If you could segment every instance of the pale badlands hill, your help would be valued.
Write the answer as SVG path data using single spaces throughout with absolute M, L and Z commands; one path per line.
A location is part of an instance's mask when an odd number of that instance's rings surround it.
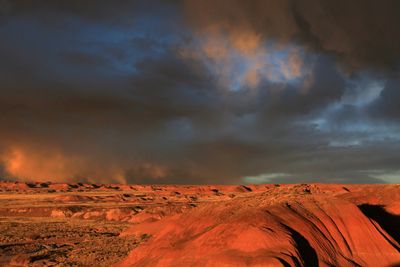
M 0 182 L 0 266 L 228 266 L 400 266 L 400 185 L 335 185 L 313 184 L 290 185 L 224 186 L 143 186 L 80 184 L 22 183 Z

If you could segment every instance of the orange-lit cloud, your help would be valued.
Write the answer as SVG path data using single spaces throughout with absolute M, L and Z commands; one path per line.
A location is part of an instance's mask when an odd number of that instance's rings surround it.
M 169 168 L 164 165 L 141 161 L 142 162 L 131 162 L 109 158 L 104 160 L 102 157 L 91 157 L 87 155 L 66 155 L 61 152 L 47 147 L 40 151 L 35 150 L 27 146 L 18 145 L 9 148 L 6 152 L 1 155 L 0 160 L 4 167 L 3 167 L 8 176 L 18 180 L 25 181 L 77 182 L 79 181 L 108 183 L 112 182 L 125 184 L 130 171 L 131 175 L 137 176 L 129 179 L 142 179 L 161 180 L 171 174 Z
M 78 177 L 76 176 L 84 170 L 85 161 L 76 157 L 67 157 L 61 153 L 44 147 L 42 151 L 35 151 L 29 147 L 15 146 L 10 148 L 2 155 L 2 159 L 5 171 L 12 177 L 22 180 L 51 181 L 73 181 L 81 179 L 88 179 L 85 177 Z M 92 169 L 90 173 L 96 173 L 96 169 Z
M 185 58 L 189 58 L 204 62 L 211 68 L 222 88 L 237 90 L 243 87 L 253 89 L 257 88 L 262 80 L 265 79 L 273 83 L 285 83 L 294 79 L 303 77 L 307 72 L 306 64 L 304 64 L 300 49 L 291 46 L 267 44 L 257 33 L 246 28 L 239 28 L 232 30 L 225 30 L 223 24 L 219 30 L 217 24 L 207 30 L 200 32 L 198 36 L 198 41 L 194 47 L 184 49 L 181 55 Z
M 100 164 L 97 166 L 84 155 L 80 156 L 65 155 L 58 151 L 46 148 L 41 151 L 36 151 L 28 147 L 16 146 L 10 148 L 7 152 L 3 154 L 1 158 L 3 163 L 5 172 L 10 176 L 20 180 L 48 181 L 71 182 L 75 181 L 102 182 L 108 182 L 112 181 L 121 183 L 125 182 L 123 175 L 118 169 L 113 167 L 111 163 L 107 166 Z

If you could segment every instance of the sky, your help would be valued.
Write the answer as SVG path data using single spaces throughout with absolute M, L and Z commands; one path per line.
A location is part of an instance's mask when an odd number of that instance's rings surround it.
M 190 184 L 302 183 L 307 182 L 334 183 L 400 183 L 400 1 L 352 0 L 301 0 L 216 0 L 114 1 L 0 0 L 0 180 L 109 183 Z

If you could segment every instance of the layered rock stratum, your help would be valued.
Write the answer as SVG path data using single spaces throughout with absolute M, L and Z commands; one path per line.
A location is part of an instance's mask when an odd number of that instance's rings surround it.
M 348 185 L 322 184 L 223 186 L 121 185 L 0 182 L 0 266 L 7 266 L 228 266 L 400 266 L 400 185 Z

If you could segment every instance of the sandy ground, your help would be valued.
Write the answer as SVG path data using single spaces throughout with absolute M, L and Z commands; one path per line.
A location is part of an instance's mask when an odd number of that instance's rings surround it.
M 28 183 L 0 182 L 0 266 L 378 266 L 398 266 L 400 262 L 400 185 L 339 185 L 305 184 L 298 185 L 164 186 Z
M 202 202 L 218 201 L 229 196 L 222 196 L 213 188 L 205 186 L 199 192 L 197 186 L 193 189 L 163 186 L 136 186 L 80 184 L 24 183 L 0 182 L 0 266 L 109 266 L 122 260 L 134 248 L 147 240 L 150 236 L 145 233 L 124 236 L 120 236 L 121 232 L 132 225 L 159 220 L 168 215 L 181 213 L 198 205 Z
M 140 237 L 131 236 L 123 237 L 119 237 L 119 233 L 127 227 L 126 223 L 111 222 L 94 220 L 89 220 L 42 218 L 0 217 L 0 254 L 3 255 L 0 260 L 0 266 L 7 264 L 41 266 L 109 266 L 124 257 L 136 246 L 146 238 L 146 236 Z

